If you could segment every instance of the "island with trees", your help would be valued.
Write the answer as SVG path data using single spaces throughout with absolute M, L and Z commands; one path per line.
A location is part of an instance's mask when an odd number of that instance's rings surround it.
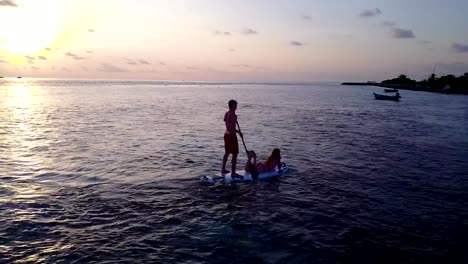
M 418 81 L 409 78 L 403 74 L 400 75 L 396 78 L 382 81 L 381 83 L 376 82 L 354 83 L 346 82 L 348 83 L 342 83 L 342 85 L 365 85 L 382 87 L 389 88 L 408 90 L 422 91 L 443 93 L 448 94 L 468 94 L 468 71 L 462 75 L 457 77 L 453 75 L 447 75 L 439 77 L 432 73 L 428 78 L 418 82 Z

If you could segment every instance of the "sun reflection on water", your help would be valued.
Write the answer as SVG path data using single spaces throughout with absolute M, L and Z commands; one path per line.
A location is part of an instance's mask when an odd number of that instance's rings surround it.
M 2 189 L 8 190 L 7 194 L 11 194 L 16 199 L 23 199 L 27 200 L 32 199 L 37 195 L 37 187 L 30 183 L 23 183 L 23 181 L 28 179 L 33 175 L 33 171 L 40 165 L 41 159 L 36 155 L 30 151 L 38 143 L 33 139 L 38 138 L 37 130 L 32 123 L 33 120 L 37 119 L 35 106 L 37 96 L 36 87 L 30 87 L 22 80 L 12 80 L 3 90 L 3 94 L 0 103 L 0 132 L 2 135 L 0 138 L 0 145 L 4 151 L 3 156 L 2 154 L 4 166 L 0 166 L 0 174 L 9 178 L 14 183 L 9 186 L 7 182 L 1 185 Z M 0 198 L 0 202 L 4 202 L 9 195 Z
M 7 108 L 1 111 L 4 115 L 3 119 L 4 125 L 2 126 L 5 131 L 2 141 L 3 145 L 8 146 L 8 156 L 13 165 L 21 165 L 19 166 L 12 166 L 15 171 L 10 171 L 9 174 L 20 174 L 24 175 L 37 167 L 42 161 L 40 157 L 31 151 L 33 149 L 40 144 L 40 140 L 41 136 L 38 127 L 43 121 L 41 117 L 38 113 L 39 107 L 38 96 L 38 87 L 31 87 L 22 81 L 17 81 L 7 88 L 7 94 L 5 97 Z
M 13 80 L 3 87 L 0 100 L 0 147 L 3 149 L 2 162 L 5 166 L 0 166 L 0 174 L 9 177 L 18 177 L 18 180 L 24 180 L 33 177 L 35 172 L 39 171 L 43 160 L 42 154 L 35 151 L 38 147 L 44 144 L 44 136 L 42 131 L 46 122 L 44 115 L 41 114 L 42 102 L 41 87 L 28 85 L 27 81 L 21 80 Z
M 43 110 L 43 87 L 31 85 L 26 80 L 9 80 L 0 92 L 0 147 L 3 153 L 0 162 L 0 208 L 3 212 L 2 220 L 10 229 L 0 229 L 0 236 L 9 237 L 14 239 L 0 247 L 0 254 L 10 255 L 16 258 L 22 259 L 22 262 L 34 263 L 46 261 L 43 253 L 25 255 L 25 253 L 15 252 L 14 247 L 26 247 L 36 242 L 26 241 L 28 236 L 32 239 L 36 236 L 43 236 L 44 227 L 44 216 L 50 214 L 51 207 L 46 202 L 53 192 L 54 188 L 35 179 L 40 174 L 44 164 L 44 152 L 38 152 L 37 148 L 48 144 L 47 138 L 43 132 L 45 127 L 49 126 Z M 63 245 L 57 244 L 52 240 L 41 240 L 38 247 L 47 253 L 60 250 Z
M 24 108 L 28 108 L 34 101 L 37 87 L 33 87 L 27 86 L 25 82 L 20 80 L 19 80 L 15 82 L 9 87 L 7 87 L 7 102 L 8 102 L 10 106 L 23 109 Z

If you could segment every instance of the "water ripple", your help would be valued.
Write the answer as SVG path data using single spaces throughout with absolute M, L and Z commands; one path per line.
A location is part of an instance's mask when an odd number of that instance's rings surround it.
M 295 86 L 242 85 L 236 86 L 161 86 L 152 83 L 59 81 L 2 81 L 0 97 L 0 262 L 92 263 L 141 262 L 182 263 L 461 263 L 466 228 L 468 132 L 466 98 L 408 91 L 399 104 L 372 100 L 372 88 L 325 85 Z M 217 175 L 221 165 L 223 124 L 221 117 L 230 98 L 239 100 L 238 114 L 247 146 L 257 152 L 263 161 L 273 147 L 281 147 L 284 160 L 292 167 L 289 174 L 275 180 L 242 184 L 199 185 L 199 175 Z M 25 91 L 20 96 L 15 92 L 20 86 Z M 245 162 L 245 155 L 241 153 L 239 163 Z

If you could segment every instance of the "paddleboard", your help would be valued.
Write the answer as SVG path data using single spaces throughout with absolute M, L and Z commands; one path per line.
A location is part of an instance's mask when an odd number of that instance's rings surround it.
M 216 177 L 208 176 L 202 176 L 199 180 L 203 183 L 210 183 L 223 182 L 227 183 L 232 182 L 247 182 L 256 180 L 252 176 L 250 172 L 241 171 L 237 171 L 239 175 L 243 175 L 243 177 L 235 177 L 233 178 L 230 173 L 225 174 L 221 176 Z M 259 173 L 257 177 L 257 180 L 262 180 L 280 176 L 283 175 L 288 172 L 289 168 L 285 165 L 280 168 L 282 169 L 277 169 L 272 171 Z

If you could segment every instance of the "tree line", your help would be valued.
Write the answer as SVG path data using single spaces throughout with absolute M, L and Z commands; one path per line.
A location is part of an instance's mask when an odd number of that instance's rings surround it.
M 407 88 L 413 90 L 422 90 L 435 92 L 448 93 L 457 93 L 468 94 L 468 72 L 466 72 L 462 75 L 457 77 L 457 76 L 451 74 L 438 77 L 436 74 L 431 74 L 425 79 L 419 82 L 415 80 L 409 78 L 405 75 L 401 74 L 396 78 L 383 81 L 381 83 L 385 85 L 394 85 L 401 86 L 401 88 Z

